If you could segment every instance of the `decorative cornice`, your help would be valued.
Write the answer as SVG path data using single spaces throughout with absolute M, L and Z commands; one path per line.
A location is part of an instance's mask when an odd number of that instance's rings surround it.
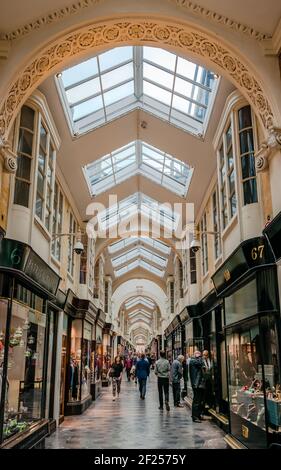
M 255 155 L 256 161 L 255 160 L 256 172 L 262 172 L 268 168 L 268 163 L 270 158 L 276 150 L 281 150 L 281 128 L 279 128 L 272 126 L 269 130 L 268 136 L 266 140 L 262 143 L 260 148 Z
M 77 13 L 81 10 L 97 4 L 104 0 L 81 0 L 63 8 L 57 9 L 50 13 L 42 16 L 24 25 L 13 31 L 6 33 L 0 33 L 0 40 L 9 41 L 17 39 L 26 35 L 36 30 L 40 29 L 46 25 L 51 24 L 66 17 Z
M 271 34 L 261 32 L 256 30 L 250 26 L 237 21 L 227 17 L 207 8 L 201 6 L 195 3 L 188 0 L 168 0 L 180 7 L 184 8 L 192 13 L 202 17 L 206 19 L 222 25 L 237 32 L 242 33 L 247 35 L 253 39 L 260 41 L 268 40 L 272 38 Z

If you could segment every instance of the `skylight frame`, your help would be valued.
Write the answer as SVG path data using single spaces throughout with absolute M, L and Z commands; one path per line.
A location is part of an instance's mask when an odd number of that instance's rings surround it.
M 143 141 L 137 140 L 131 142 L 124 146 L 119 148 L 95 161 L 83 167 L 83 171 L 91 196 L 95 196 L 105 192 L 111 188 L 135 175 L 139 174 L 162 186 L 168 190 L 180 196 L 185 197 L 189 187 L 193 173 L 193 168 L 187 164 L 165 152 Z M 129 162 L 123 167 L 122 162 Z M 174 167 L 173 174 L 171 168 Z
M 165 243 L 155 238 L 146 236 L 129 236 L 119 240 L 111 244 L 107 247 L 109 254 L 112 255 L 121 251 L 135 243 L 139 245 L 142 243 L 151 247 L 155 250 L 160 252 L 168 256 L 169 256 L 172 248 Z
M 151 265 L 151 263 L 161 267 L 162 268 L 167 268 L 168 259 L 161 256 L 149 250 L 141 245 L 138 245 L 132 249 L 125 252 L 118 256 L 111 258 L 111 262 L 114 269 L 115 268 L 122 265 L 135 258 L 146 259 Z
M 147 271 L 151 273 L 151 272 L 161 278 L 163 278 L 165 274 L 165 270 L 161 270 L 141 259 L 137 259 L 132 262 L 120 268 L 121 269 L 114 270 L 114 274 L 116 278 L 120 277 L 125 274 L 134 269 L 140 267 Z
M 137 215 L 142 214 L 149 218 L 149 221 L 157 222 L 161 226 L 166 228 L 171 231 L 176 231 L 180 218 L 180 214 L 174 211 L 174 212 L 167 206 L 165 204 L 161 204 L 154 199 L 140 192 L 136 192 L 123 200 L 99 213 L 97 217 L 99 222 L 100 228 L 104 231 L 108 230 L 115 224 L 129 220 Z
M 64 80 L 63 75 L 75 68 L 82 66 L 83 62 L 56 75 L 56 83 L 70 129 L 72 134 L 77 136 L 99 127 L 136 109 L 142 109 L 167 121 L 171 124 L 193 134 L 203 137 L 208 124 L 209 116 L 218 87 L 219 81 L 211 71 L 182 57 L 163 49 L 146 46 L 121 46 L 97 55 L 88 61 L 96 58 L 98 72 L 82 80 L 78 80 L 69 86 L 64 86 Z M 100 92 L 93 93 L 71 105 L 67 97 L 67 91 L 99 78 L 100 84 Z M 104 71 L 100 71 L 100 61 L 104 55 L 121 48 L 130 50 L 130 58 L 122 60 Z M 132 76 L 118 82 L 111 87 L 104 89 L 102 81 L 103 76 L 131 64 L 132 66 Z M 98 98 L 101 97 L 101 104 L 97 111 L 90 111 L 74 123 L 72 116 L 72 109 L 82 103 Z M 173 71 L 161 64 L 147 58 L 145 53 L 148 49 L 152 51 L 157 49 L 159 55 L 159 50 L 171 55 L 175 58 L 175 67 Z M 192 78 L 188 77 L 178 71 L 178 64 L 179 60 L 206 74 L 209 78 L 211 86 L 196 80 L 196 72 Z M 124 96 L 110 104 L 105 104 L 105 94 L 132 82 L 132 87 Z M 154 93 L 145 94 L 144 82 L 157 87 L 163 93 L 171 93 L 171 99 L 169 105 L 164 105 L 163 101 L 155 99 Z M 144 70 L 146 66 L 155 67 L 159 76 L 164 73 L 170 75 L 173 83 L 172 88 L 154 79 L 152 75 L 146 76 Z M 189 107 L 189 111 L 181 112 L 179 107 L 175 107 L 173 98 L 184 99 Z M 177 88 L 177 80 L 183 80 L 183 83 L 192 85 L 192 90 L 184 93 Z M 190 113 L 191 106 L 199 106 L 204 115 L 203 120 L 199 114 Z M 195 86 L 198 91 L 199 100 L 194 95 Z M 199 90 L 206 94 L 202 101 Z
M 155 308 L 156 304 L 145 297 L 141 296 L 137 296 L 125 302 L 125 308 L 128 309 L 133 308 L 131 307 L 140 303 L 147 306 L 148 308 L 153 309 Z

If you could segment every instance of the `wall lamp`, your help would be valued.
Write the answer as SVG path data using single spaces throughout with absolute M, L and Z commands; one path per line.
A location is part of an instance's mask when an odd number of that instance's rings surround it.
M 84 250 L 84 246 L 81 240 L 82 233 L 80 229 L 75 233 L 63 233 L 53 234 L 52 236 L 52 240 L 54 240 L 57 238 L 65 236 L 70 237 L 74 237 L 74 239 L 76 238 L 73 249 L 76 254 L 81 255 Z
M 200 237 L 200 236 L 205 234 L 209 235 L 220 236 L 220 232 L 210 231 L 197 231 L 194 233 L 194 237 L 190 244 L 190 248 L 195 254 L 201 248 Z

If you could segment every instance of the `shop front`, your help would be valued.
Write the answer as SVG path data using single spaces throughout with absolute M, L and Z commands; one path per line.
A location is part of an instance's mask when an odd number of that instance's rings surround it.
M 66 354 L 65 391 L 64 415 L 73 415 L 82 414 L 92 402 L 92 392 L 91 394 L 95 365 L 95 326 L 97 310 L 93 304 L 88 300 L 78 299 L 70 289 L 67 295 L 65 311 L 68 317 L 67 321 Z
M 109 384 L 109 380 L 108 376 L 109 370 L 114 359 L 113 354 L 113 324 L 111 323 L 105 323 L 103 329 L 103 357 L 102 380 L 102 386 L 108 386 Z
M 281 420 L 280 343 L 280 312 L 277 277 L 277 271 L 272 251 L 264 236 L 242 242 L 242 243 L 213 276 L 213 280 L 217 296 L 224 301 L 224 321 L 223 328 L 225 340 L 226 371 L 229 402 L 230 433 L 227 437 L 230 445 L 251 448 L 266 448 L 273 442 L 280 442 Z
M 164 345 L 166 353 L 166 356 L 170 363 L 173 359 L 173 329 L 172 324 L 169 324 L 164 333 L 165 341 L 164 340 Z
M 17 241 L 4 238 L 0 243 L 0 448 L 36 448 L 43 447 L 45 438 L 49 433 L 49 414 L 53 407 L 53 400 L 52 377 L 56 361 L 53 351 L 56 340 L 56 296 L 60 280 L 59 276 L 27 245 Z
M 104 312 L 99 308 L 97 315 L 95 326 L 95 341 L 94 350 L 95 354 L 94 367 L 94 375 L 92 383 L 92 396 L 95 401 L 101 393 L 102 383 L 103 357 L 103 330 L 105 323 L 106 316 Z

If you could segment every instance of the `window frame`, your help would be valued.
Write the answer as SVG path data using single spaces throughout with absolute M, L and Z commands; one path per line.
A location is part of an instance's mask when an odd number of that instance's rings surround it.
M 208 254 L 209 256 L 208 249 L 208 234 L 204 232 L 207 232 L 207 213 L 205 209 L 200 221 L 200 225 L 201 257 L 201 261 L 203 277 L 207 275 L 209 270 L 209 263 Z
M 49 235 L 52 233 L 52 221 L 53 209 L 54 191 L 56 176 L 56 156 L 57 152 L 55 144 L 51 134 L 51 131 L 45 119 L 40 111 L 38 117 L 37 130 L 36 155 L 34 181 L 34 218 L 43 228 Z M 42 197 L 43 205 L 42 214 L 42 218 L 38 215 L 36 211 L 36 207 L 38 191 L 38 183 L 39 161 L 40 146 L 41 126 L 45 129 L 46 133 L 46 156 L 44 172 L 39 171 L 43 178 L 43 196 L 39 193 Z M 53 153 L 52 177 L 51 190 L 50 216 L 49 228 L 47 227 L 45 222 L 47 201 L 48 173 L 50 157 L 50 151 L 51 145 L 53 150 L 52 155 Z
M 64 211 L 64 195 L 59 183 L 55 178 L 54 191 L 53 203 L 52 222 L 52 235 L 61 234 L 63 229 Z M 53 259 L 57 262 L 61 263 L 62 245 L 62 241 L 60 236 L 52 238 L 51 249 L 51 255 Z M 57 205 L 55 208 L 56 194 L 56 189 L 58 196 L 57 201 Z M 60 213 L 60 207 L 61 209 L 61 218 L 60 223 L 58 217 Z M 59 256 L 57 256 L 57 249 L 59 252 Z

